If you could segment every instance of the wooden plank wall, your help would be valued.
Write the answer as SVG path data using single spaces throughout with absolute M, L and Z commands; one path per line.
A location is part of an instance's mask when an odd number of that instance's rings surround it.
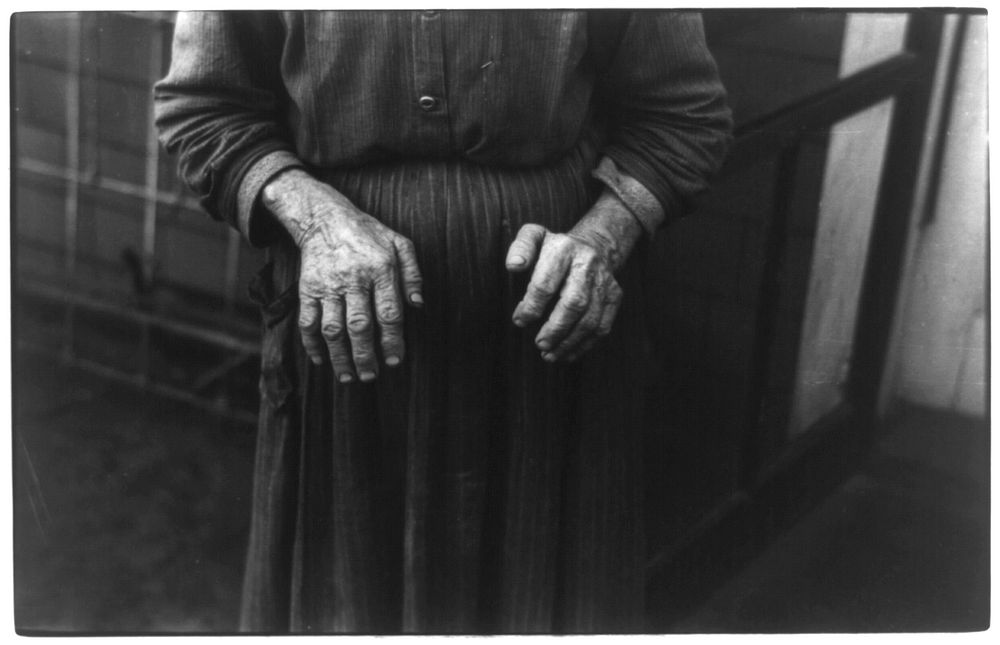
M 143 256 L 144 246 L 151 245 L 156 284 L 224 301 L 228 229 L 202 214 L 177 181 L 174 161 L 151 145 L 151 86 L 165 71 L 169 61 L 170 14 L 153 13 L 79 12 L 75 13 L 22 13 L 13 17 L 15 210 L 14 215 L 15 275 L 60 283 L 64 277 L 60 270 L 68 253 L 74 253 L 74 286 L 110 300 L 124 301 L 133 293 L 133 277 L 122 257 L 127 250 Z M 261 258 L 245 245 L 239 256 L 238 271 L 242 284 Z M 66 233 L 67 199 L 77 202 L 76 249 L 71 251 Z M 161 196 L 148 214 L 148 195 Z M 247 303 L 243 288 L 234 293 L 238 303 Z
M 968 16 L 960 60 L 950 97 L 949 119 L 942 133 L 945 138 L 937 197 L 912 233 L 910 259 L 894 344 L 894 356 L 888 386 L 890 395 L 902 401 L 982 417 L 987 414 L 987 349 L 988 327 L 986 290 L 988 234 L 987 100 L 986 16 Z
M 893 102 L 886 101 L 836 125 L 831 131 L 817 227 L 813 234 L 813 255 L 810 269 L 809 288 L 795 378 L 795 390 L 789 428 L 789 436 L 797 436 L 841 402 L 849 369 L 861 290 Z M 898 53 L 903 50 L 907 16 L 903 14 L 858 14 L 848 15 L 839 75 L 845 77 Z
M 14 207 L 12 215 L 13 337 L 19 349 L 46 354 L 98 374 L 204 407 L 250 427 L 257 413 L 256 370 L 240 368 L 256 361 L 258 317 L 246 294 L 246 283 L 263 259 L 226 226 L 207 217 L 177 179 L 174 161 L 159 148 L 152 125 L 152 85 L 168 68 L 173 14 L 167 12 L 18 13 L 12 18 Z

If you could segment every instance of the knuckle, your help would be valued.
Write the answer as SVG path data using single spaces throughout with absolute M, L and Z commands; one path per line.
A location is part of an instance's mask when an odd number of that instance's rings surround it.
M 367 361 L 373 358 L 375 350 L 375 348 L 372 341 L 368 339 L 358 339 L 356 337 L 350 345 L 350 353 L 354 358 L 355 362 L 362 362 Z
M 399 250 L 404 253 L 408 254 L 412 254 L 415 250 L 415 246 L 412 241 L 408 238 L 401 236 L 397 236 L 395 242 Z
M 573 328 L 571 321 L 565 320 L 561 320 L 553 324 L 552 329 L 553 335 L 558 338 L 561 338 L 567 335 Z
M 352 280 L 355 289 L 364 289 L 366 285 L 380 280 L 384 274 L 394 270 L 394 256 L 381 250 L 374 251 L 366 258 L 364 262 L 358 265 L 353 273 Z
M 344 345 L 337 345 L 329 350 L 331 362 L 335 368 L 345 371 L 349 371 L 352 369 L 352 365 L 349 352 L 346 349 Z
M 589 299 L 586 294 L 580 293 L 575 293 L 565 297 L 563 305 L 565 309 L 573 313 L 579 313 L 585 311 L 589 304 Z
M 394 334 L 386 334 L 381 339 L 381 347 L 383 351 L 383 355 L 386 356 L 392 354 L 398 354 L 402 352 L 403 345 L 402 338 Z
M 554 294 L 556 290 L 554 285 L 547 281 L 534 281 L 529 284 L 528 291 L 530 295 L 537 297 L 550 297 Z
M 529 299 L 524 302 L 522 309 L 522 314 L 527 316 L 536 317 L 540 315 L 543 309 L 543 304 L 534 300 Z
M 363 315 L 354 315 L 348 318 L 347 324 L 350 331 L 354 333 L 363 333 L 369 331 L 371 328 L 371 321 L 370 317 Z
M 314 258 L 303 258 L 303 264 L 299 278 L 299 288 L 300 296 L 308 297 L 322 290 L 323 281 L 320 275 L 324 270 Z
M 373 293 L 376 306 L 382 303 L 390 301 L 396 297 L 396 271 L 384 270 L 376 272 L 373 282 Z
M 374 254 L 375 265 L 380 268 L 390 268 L 395 266 L 396 260 L 396 255 L 390 251 L 382 249 Z
M 552 250 L 560 251 L 564 250 L 571 244 L 572 240 L 566 234 L 560 233 L 554 233 L 546 237 L 546 244 L 554 249 Z
M 333 323 L 329 323 L 322 326 L 322 336 L 328 341 L 337 341 L 343 336 L 343 329 L 341 325 Z
M 570 327 L 569 323 L 563 319 L 555 320 L 549 319 L 544 326 L 546 330 L 544 336 L 546 338 L 551 341 L 557 338 L 561 338 Z
M 388 304 L 384 304 L 378 308 L 377 315 L 380 323 L 391 324 L 399 323 L 402 319 L 402 311 L 393 303 Z

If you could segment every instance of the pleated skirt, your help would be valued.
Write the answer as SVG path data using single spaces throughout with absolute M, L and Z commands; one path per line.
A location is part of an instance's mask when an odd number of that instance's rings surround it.
M 297 327 L 298 252 L 288 239 L 268 249 L 268 262 L 250 289 L 262 306 L 264 324 L 260 409 L 250 530 L 241 613 L 241 630 L 271 633 L 561 633 L 641 631 L 644 589 L 641 468 L 642 395 L 647 359 L 637 261 L 619 275 L 626 297 L 611 335 L 575 365 L 549 365 L 532 343 L 539 326 L 521 330 L 511 323 L 512 310 L 523 294 L 529 277 L 505 271 L 505 252 L 522 224 L 539 223 L 554 231 L 568 231 L 595 200 L 599 186 L 589 177 L 597 152 L 585 142 L 564 158 L 546 167 L 493 169 L 461 161 L 405 161 L 319 174 L 358 206 L 414 242 L 424 280 L 424 308 L 405 311 L 406 360 L 397 368 L 383 368 L 375 384 L 339 384 L 327 365 L 316 367 L 306 359 Z

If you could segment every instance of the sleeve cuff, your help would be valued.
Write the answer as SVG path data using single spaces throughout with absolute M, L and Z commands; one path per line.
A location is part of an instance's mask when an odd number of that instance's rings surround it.
M 237 225 L 244 237 L 254 246 L 265 246 L 272 237 L 267 231 L 275 226 L 268 223 L 266 213 L 262 213 L 258 198 L 263 187 L 269 180 L 280 172 L 289 168 L 304 167 L 304 163 L 288 150 L 276 150 L 265 155 L 255 162 L 246 172 L 241 181 L 237 197 Z
M 592 176 L 607 186 L 625 205 L 649 235 L 653 235 L 661 226 L 665 220 L 665 212 L 657 197 L 639 181 L 620 170 L 612 159 L 606 156 L 601 159 L 597 168 L 592 171 Z

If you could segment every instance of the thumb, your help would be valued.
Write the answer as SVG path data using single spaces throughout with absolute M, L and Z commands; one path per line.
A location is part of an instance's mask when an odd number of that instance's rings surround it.
M 510 271 L 520 272 L 529 269 L 535 262 L 542 243 L 547 233 L 547 229 L 537 224 L 525 224 L 519 231 L 515 239 L 510 246 L 506 258 L 506 268 Z

